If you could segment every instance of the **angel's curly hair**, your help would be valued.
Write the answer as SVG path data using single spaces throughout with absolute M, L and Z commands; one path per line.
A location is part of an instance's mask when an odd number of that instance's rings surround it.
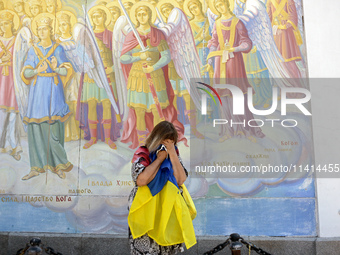
M 9 21 L 11 24 L 11 29 L 12 33 L 14 36 L 17 35 L 17 31 L 18 32 L 14 27 L 14 22 L 13 21 Z M 3 36 L 4 34 L 5 33 L 0 30 L 0 35 Z M 0 24 L 2 21 L 3 20 L 0 20 Z
M 152 24 L 152 10 L 147 6 L 143 6 L 145 5 L 138 7 L 135 11 L 135 15 L 137 22 L 137 26 L 135 27 L 139 27 L 140 25 L 140 23 L 137 18 L 137 15 L 140 10 L 145 10 L 147 13 L 149 17 L 148 21 L 151 26 Z

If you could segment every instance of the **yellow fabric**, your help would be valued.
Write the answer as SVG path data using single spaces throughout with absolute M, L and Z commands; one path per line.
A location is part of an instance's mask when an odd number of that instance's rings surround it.
M 128 217 L 128 222 L 132 235 L 134 239 L 142 236 L 146 234 L 157 242 L 159 245 L 166 246 L 182 243 L 184 242 L 187 248 L 188 249 L 197 243 L 191 217 L 187 204 L 182 196 L 191 197 L 190 196 L 183 183 L 183 196 L 181 194 L 178 188 L 172 183 L 168 181 L 160 192 L 153 197 L 148 186 L 143 186 L 139 187 L 130 209 Z M 193 204 L 192 199 L 189 203 Z
M 229 46 L 234 47 L 235 35 L 236 30 L 236 26 L 238 23 L 239 19 L 235 17 L 233 17 L 230 27 L 227 27 L 222 24 L 221 19 L 218 19 L 216 22 L 216 31 L 218 36 L 218 40 L 220 45 L 220 49 L 223 53 L 225 45 L 225 41 L 223 35 L 222 30 L 230 30 Z M 220 77 L 222 78 L 226 78 L 226 63 L 224 63 L 222 62 L 222 58 L 221 56 L 220 63 Z

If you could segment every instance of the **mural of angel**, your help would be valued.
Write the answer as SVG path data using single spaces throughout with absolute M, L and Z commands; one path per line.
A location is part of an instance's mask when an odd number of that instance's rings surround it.
M 97 44 L 100 56 L 94 56 L 102 59 L 95 66 L 104 67 L 105 73 L 109 88 L 101 86 L 94 78 L 94 76 L 90 77 L 87 72 L 84 75 L 83 84 L 81 84 L 80 91 L 81 98 L 77 105 L 79 112 L 77 109 L 78 120 L 80 120 L 82 128 L 85 130 L 85 139 L 90 140 L 84 145 L 83 149 L 88 149 L 100 139 L 106 143 L 112 149 L 117 149 L 115 142 L 120 135 L 121 122 L 118 109 L 113 110 L 111 105 L 115 105 L 117 101 L 117 95 L 115 83 L 112 54 L 112 32 L 107 29 L 107 27 L 111 21 L 111 15 L 109 10 L 103 5 L 98 5 L 91 8 L 88 13 L 93 26 L 93 35 L 86 37 L 89 39 L 93 39 L 89 42 L 90 48 Z M 84 48 L 88 48 L 86 44 Z
M 128 109 L 128 115 L 127 119 L 124 123 L 124 129 L 121 140 L 123 143 L 133 142 L 129 147 L 133 149 L 144 143 L 147 135 L 153 128 L 158 123 L 164 118 L 174 124 L 179 134 L 179 141 L 183 141 L 186 145 L 187 141 L 184 135 L 184 125 L 177 120 L 177 112 L 173 104 L 174 94 L 168 75 L 168 63 L 173 59 L 176 69 L 189 86 L 190 77 L 199 77 L 200 73 L 198 55 L 193 52 L 194 43 L 190 44 L 190 38 L 192 41 L 192 33 L 188 26 L 188 22 L 184 24 L 187 19 L 182 11 L 174 12 L 167 25 L 160 29 L 153 26 L 156 16 L 156 10 L 152 4 L 145 2 L 139 2 L 134 5 L 130 11 L 130 17 L 133 23 L 136 24 L 136 31 L 130 31 L 125 37 L 122 32 L 116 31 L 120 36 L 115 37 L 120 41 L 115 41 L 115 55 L 118 55 L 121 47 L 121 69 L 118 65 L 116 69 L 115 68 L 118 91 L 124 90 L 122 88 L 127 87 L 126 100 Z M 195 105 L 199 105 L 199 94 L 195 88 L 191 87 Z M 124 23 L 119 26 L 118 20 L 116 26 L 122 30 L 124 27 Z M 187 57 L 187 63 L 185 63 L 185 57 Z M 125 75 L 117 75 L 122 72 Z M 188 37 L 187 31 L 191 36 Z M 124 109 L 124 115 L 127 110 Z M 146 51 L 142 50 L 147 47 Z
M 23 24 L 25 23 L 24 20 L 29 18 L 26 12 L 25 11 L 25 4 L 24 0 L 12 0 L 11 3 L 11 9 L 13 9 L 19 16 L 21 20 L 22 25 Z
M 20 25 L 20 18 L 14 11 L 4 10 L 0 12 L 0 64 L 0 140 L 0 149 L 1 153 L 9 153 L 15 160 L 20 160 L 21 158 L 22 149 L 20 143 L 20 132 L 22 123 L 19 115 L 19 111 L 15 93 L 13 71 L 13 54 L 16 35 L 18 29 Z
M 208 58 L 208 63 L 204 68 L 205 71 L 212 71 L 213 58 L 215 60 L 214 77 L 218 82 L 221 79 L 229 84 L 233 84 L 240 88 L 244 94 L 244 102 L 247 102 L 246 97 L 248 88 L 251 87 L 248 81 L 244 64 L 242 53 L 248 53 L 252 47 L 252 42 L 248 35 L 247 30 L 243 22 L 238 19 L 230 10 L 230 4 L 228 0 L 210 0 L 209 7 L 218 17 L 215 22 L 212 33 L 212 38 L 208 44 L 210 51 Z M 246 137 L 253 142 L 257 142 L 255 137 L 261 138 L 265 137 L 260 128 L 256 127 L 251 127 L 247 125 L 221 125 L 221 129 L 219 142 L 222 142 L 230 138 L 237 136 L 242 137 Z M 241 116 L 232 114 L 232 103 L 231 92 L 227 89 L 216 89 L 222 99 L 221 118 L 240 123 L 247 123 L 249 119 L 254 119 L 253 115 L 249 110 L 247 104 L 245 103 L 245 115 Z
M 56 32 L 59 36 L 57 37 L 56 42 L 60 44 L 64 49 L 69 62 L 71 62 L 74 67 L 82 65 L 81 61 L 77 61 L 75 60 L 81 52 L 77 53 L 75 52 L 77 45 L 72 35 L 72 30 L 76 24 L 77 20 L 76 16 L 72 13 L 68 11 L 61 11 L 56 14 L 57 20 L 57 27 Z M 75 71 L 73 75 L 65 86 L 65 99 L 67 103 L 72 114 L 69 118 L 65 123 L 65 142 L 73 140 L 80 140 L 80 129 L 79 123 L 75 118 L 76 114 L 77 104 L 79 85 L 81 73 L 76 71 L 79 69 L 75 67 Z
M 302 60 L 301 54 L 299 46 L 303 43 L 299 28 L 298 15 L 295 4 L 294 0 L 268 0 L 267 5 L 267 10 L 271 21 L 273 26 L 274 38 L 276 44 L 278 48 L 284 59 L 284 63 L 287 71 L 292 78 L 302 78 L 301 73 L 296 63 L 297 62 Z
M 41 0 L 32 0 L 28 1 L 27 1 L 25 6 L 25 10 L 32 19 L 41 13 L 45 12 L 46 8 L 46 3 Z
M 114 29 L 114 26 L 117 20 L 121 15 L 121 10 L 119 6 L 118 2 L 111 2 L 106 5 L 106 6 L 109 10 L 111 14 L 111 21 L 107 28 L 111 31 L 115 30 Z
M 34 18 L 32 25 L 32 32 L 39 37 L 39 43 L 35 43 L 31 46 L 31 34 L 27 27 L 22 28 L 17 36 L 16 45 L 20 45 L 16 50 L 14 57 L 15 63 L 16 90 L 19 100 L 19 109 L 24 117 L 23 120 L 27 126 L 30 164 L 30 172 L 21 179 L 28 180 L 48 170 L 56 174 L 63 179 L 66 177 L 65 173 L 71 170 L 74 166 L 68 161 L 64 145 L 64 123 L 69 117 L 71 113 L 64 97 L 64 86 L 68 81 L 73 71 L 71 64 L 68 61 L 64 50 L 62 46 L 52 40 L 54 32 L 53 27 L 55 16 L 47 13 L 42 13 Z M 29 85 L 29 90 L 28 97 L 25 98 L 25 89 L 26 91 Z
M 45 0 L 46 6 L 46 12 L 54 15 L 56 14 L 56 12 L 60 11 L 62 7 L 61 1 L 59 0 Z
M 175 65 L 172 60 L 168 65 L 169 69 L 169 78 L 175 94 L 174 101 L 174 105 L 177 111 L 177 97 L 183 97 L 185 103 L 186 109 L 183 113 L 188 117 L 193 135 L 201 139 L 205 138 L 197 129 L 196 124 L 197 126 L 196 116 L 197 118 L 197 113 L 196 109 L 189 109 L 195 104 L 191 100 L 191 98 L 188 90 L 182 79 L 176 71 Z M 160 12 L 161 17 L 164 24 L 160 23 L 158 27 L 164 27 L 165 24 L 168 23 L 168 19 L 173 10 L 175 14 L 177 12 L 181 12 L 181 15 L 184 16 L 184 13 L 178 8 L 179 6 L 176 1 L 169 2 L 165 0 L 158 2 L 157 8 Z M 201 61 L 207 57 L 206 55 L 204 58 L 204 54 L 199 55 Z M 198 53 L 202 52 L 198 47 Z M 192 37 L 194 35 L 188 35 Z M 195 42 L 197 45 L 196 39 Z M 190 27 L 187 28 L 190 29 Z

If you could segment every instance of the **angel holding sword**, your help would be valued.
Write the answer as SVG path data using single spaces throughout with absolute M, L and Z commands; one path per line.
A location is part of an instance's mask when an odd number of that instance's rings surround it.
M 111 23 L 111 15 L 109 10 L 103 5 L 98 5 L 91 8 L 88 12 L 91 23 L 92 21 L 93 29 L 90 27 L 92 33 L 85 38 L 92 40 L 85 43 L 85 51 L 94 44 L 99 48 L 98 54 L 91 54 L 97 61 L 98 68 L 104 67 L 106 79 L 106 81 L 101 81 L 109 86 L 104 87 L 99 85 L 94 76 L 90 76 L 87 72 L 84 75 L 83 83 L 80 88 L 77 106 L 77 118 L 80 122 L 82 127 L 85 131 L 85 139 L 90 140 L 82 147 L 87 150 L 100 139 L 106 143 L 112 149 L 118 149 L 114 142 L 120 135 L 121 122 L 119 113 L 117 108 L 113 109 L 117 101 L 117 94 L 115 84 L 115 80 L 112 55 L 112 32 L 106 28 Z
M 116 24 L 117 29 L 115 32 L 119 41 L 115 42 L 116 55 L 120 52 L 120 56 L 121 65 L 115 65 L 115 69 L 117 85 L 121 94 L 125 95 L 128 108 L 127 119 L 124 123 L 124 129 L 121 140 L 123 142 L 133 142 L 129 147 L 133 149 L 140 145 L 144 145 L 147 134 L 152 130 L 154 126 L 164 119 L 173 123 L 177 130 L 179 137 L 179 141 L 183 141 L 187 146 L 187 141 L 184 135 L 184 126 L 177 118 L 177 112 L 173 104 L 174 93 L 169 80 L 168 71 L 168 64 L 173 58 L 176 69 L 185 81 L 189 88 L 193 96 L 193 100 L 196 105 L 199 105 L 200 96 L 195 85 L 190 84 L 190 78 L 200 77 L 199 58 L 195 49 L 192 34 L 186 16 L 181 12 L 174 12 L 167 25 L 162 28 L 157 28 L 153 26 L 156 16 L 156 10 L 152 4 L 145 2 L 139 2 L 134 5 L 130 11 L 131 16 L 129 17 L 123 7 L 122 9 L 125 15 Z M 118 30 L 123 28 L 129 23 L 132 30 L 125 36 Z M 118 48 L 121 43 L 123 48 Z M 126 94 L 123 88 L 127 88 Z M 124 108 L 124 116 L 127 111 Z M 136 24 L 136 29 L 132 23 Z M 144 51 L 145 47 L 148 51 Z

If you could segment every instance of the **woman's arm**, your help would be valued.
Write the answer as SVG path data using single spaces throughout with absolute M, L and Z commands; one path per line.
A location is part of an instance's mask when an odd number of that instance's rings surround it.
M 160 166 L 167 156 L 167 152 L 165 151 L 161 151 L 157 154 L 157 158 L 149 165 L 143 170 L 143 172 L 138 175 L 136 182 L 137 186 L 144 186 L 150 183 L 154 178 L 158 171 L 160 167 Z
M 171 163 L 172 163 L 174 175 L 176 179 L 178 186 L 181 186 L 185 181 L 187 177 L 185 170 L 180 161 L 174 146 L 174 142 L 170 140 L 167 140 L 163 142 L 166 147 L 169 154 Z

